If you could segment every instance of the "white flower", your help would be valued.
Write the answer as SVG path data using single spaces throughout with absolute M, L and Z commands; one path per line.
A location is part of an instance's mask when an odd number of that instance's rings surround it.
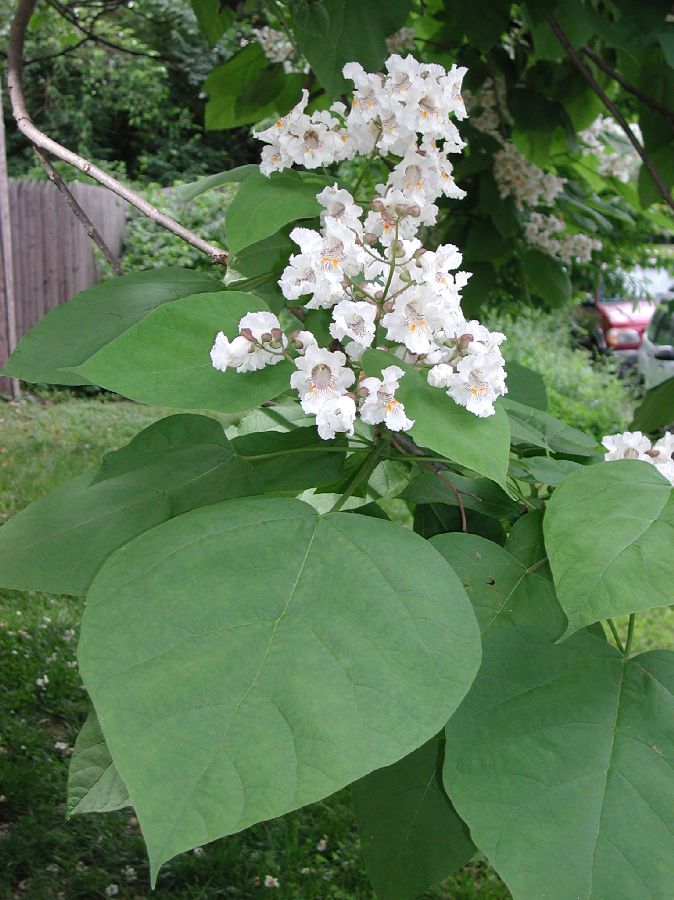
M 627 431 L 623 433 L 604 437 L 601 442 L 607 451 L 604 456 L 605 461 L 611 461 L 621 459 L 636 459 L 653 463 L 652 458 L 647 454 L 651 449 L 651 441 L 639 431 L 631 432 Z
M 387 329 L 386 337 L 390 340 L 404 344 L 412 353 L 425 354 L 436 348 L 433 333 L 441 324 L 440 308 L 436 299 L 429 291 L 422 287 L 415 287 L 395 299 L 393 310 L 382 317 L 381 322 Z
M 674 433 L 668 432 L 664 434 L 664 436 L 654 443 L 652 449 L 658 455 L 653 458 L 658 462 L 672 460 L 674 456 Z
M 279 879 L 273 876 L 269 875 L 265 875 L 264 882 L 264 886 L 267 888 L 279 888 L 280 884 Z
M 347 395 L 339 397 L 334 397 L 325 401 L 316 414 L 316 422 L 319 436 L 326 441 L 335 437 L 336 433 L 346 433 L 350 438 L 354 433 L 354 424 L 356 416 L 356 405 L 353 399 Z
M 401 29 L 387 37 L 386 40 L 387 49 L 392 53 L 396 53 L 403 49 L 411 50 L 415 49 L 414 39 L 416 35 L 415 29 L 410 27 L 402 27 Z
M 353 371 L 345 367 L 346 356 L 339 351 L 333 352 L 313 346 L 308 348 L 304 356 L 296 359 L 295 364 L 298 370 L 291 375 L 290 384 L 299 393 L 303 410 L 308 413 L 316 414 L 327 400 L 341 397 L 352 383 L 355 377 Z
M 275 365 L 283 359 L 283 351 L 287 345 L 287 338 L 281 333 L 279 319 L 270 312 L 249 312 L 239 322 L 240 335 L 231 342 L 222 332 L 218 333 L 210 353 L 213 366 L 222 372 L 229 368 L 235 368 L 239 373 L 258 370 L 268 365 Z
M 322 853 L 326 850 L 328 843 L 326 835 L 318 842 L 316 846 L 316 850 L 321 853 Z
M 449 396 L 478 417 L 486 417 L 495 414 L 494 401 L 507 392 L 505 384 L 505 370 L 497 358 L 491 354 L 472 353 L 460 360 L 451 376 L 444 378 Z M 439 381 L 437 372 L 434 381 Z
M 360 221 L 363 211 L 361 207 L 356 204 L 351 194 L 346 189 L 340 189 L 337 184 L 325 188 L 317 195 L 316 200 L 326 209 L 321 214 L 320 222 L 323 226 L 327 217 L 331 217 L 343 225 L 362 233 L 362 225 Z
M 56 741 L 54 744 L 54 749 L 60 752 L 66 752 L 69 748 L 69 743 L 61 741 Z
M 304 355 L 309 348 L 318 346 L 316 339 L 312 332 L 301 330 L 293 334 L 293 341 L 295 348 L 300 355 Z
M 362 380 L 359 387 L 365 389 L 368 393 L 361 407 L 361 416 L 364 422 L 371 424 L 385 423 L 387 427 L 394 431 L 407 431 L 414 425 L 414 421 L 407 418 L 403 404 L 395 398 L 394 394 L 398 387 L 399 381 L 404 376 L 404 371 L 397 366 L 390 366 L 382 370 L 382 378 L 369 377 Z
M 127 865 L 122 871 L 123 874 L 128 883 L 134 883 L 137 879 L 137 873 L 134 867 Z
M 120 890 L 118 884 L 112 883 L 106 887 L 104 892 L 106 897 L 114 897 L 118 895 Z
M 339 340 L 348 337 L 364 347 L 369 347 L 374 339 L 376 326 L 375 321 L 377 310 L 376 306 L 366 301 L 354 301 L 346 299 L 339 302 L 333 309 L 333 322 L 329 328 L 331 336 Z
M 49 679 L 46 673 L 42 675 L 44 676 L 38 677 L 35 681 L 36 687 L 42 688 L 46 687 L 49 683 Z

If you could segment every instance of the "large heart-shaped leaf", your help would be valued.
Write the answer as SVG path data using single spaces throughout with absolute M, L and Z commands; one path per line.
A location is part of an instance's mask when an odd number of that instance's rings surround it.
M 377 350 L 365 352 L 363 361 L 367 374 L 378 376 L 383 368 L 392 365 L 397 365 L 405 370 L 405 375 L 401 380 L 396 396 L 404 403 L 408 417 L 416 421 L 410 433 L 419 446 L 429 448 L 461 465 L 489 478 L 504 487 L 508 467 L 510 447 L 510 433 L 507 418 L 499 401 L 495 415 L 485 418 L 479 418 L 457 404 L 442 390 L 428 385 L 426 379 L 410 365 L 403 362 L 392 354 Z
M 315 427 L 303 427 L 284 433 L 268 431 L 241 435 L 232 439 L 232 445 L 237 453 L 252 466 L 265 492 L 299 491 L 329 484 L 336 481 L 343 474 L 347 443 L 343 434 L 330 441 L 321 440 Z
M 674 494 L 670 485 L 654 466 L 635 460 L 619 460 L 581 469 L 567 477 L 556 490 L 548 506 L 544 521 L 545 541 L 559 599 L 568 617 L 566 636 L 591 623 L 621 614 L 671 604 L 674 600 Z
M 299 173 L 291 170 L 266 177 L 259 172 L 249 175 L 239 188 L 227 211 L 226 223 L 228 246 L 233 254 L 237 254 L 245 248 L 275 234 L 280 228 L 289 223 L 318 216 L 322 208 L 315 197 L 328 184 L 335 181 L 313 172 Z
M 128 792 L 113 762 L 99 725 L 95 711 L 91 710 L 77 738 L 70 763 L 68 781 L 67 816 L 85 813 L 113 811 L 130 805 Z
M 222 412 L 239 412 L 251 409 L 288 389 L 291 366 L 287 361 L 253 372 L 239 374 L 233 369 L 223 373 L 213 368 L 209 354 L 217 332 L 222 331 L 231 338 L 238 334 L 238 322 L 248 312 L 268 309 L 263 301 L 251 294 L 237 291 L 192 295 L 155 311 L 119 338 L 103 348 L 76 371 L 93 382 L 139 402 L 186 409 L 209 409 Z
M 515 900 L 545 897 L 550 900 L 664 898 L 674 893 L 671 861 L 674 856 L 674 785 L 671 775 L 674 753 L 671 723 L 674 712 L 674 654 L 658 650 L 626 661 L 614 647 L 585 630 L 562 644 L 555 644 L 561 613 L 550 604 L 550 588 L 538 573 L 528 575 L 532 582 L 513 591 L 506 582 L 499 594 L 511 597 L 505 605 L 492 599 L 512 562 L 500 548 L 472 536 L 452 535 L 432 540 L 461 575 L 483 625 L 483 663 L 470 693 L 446 726 L 444 783 L 453 804 L 470 829 L 472 838 L 506 882 Z
M 184 511 L 228 498 L 258 493 L 259 482 L 251 466 L 236 455 L 218 422 L 203 416 L 179 415 L 155 423 L 135 437 L 128 446 L 107 456 L 100 470 L 79 476 L 35 501 L 0 528 L 0 583 L 7 587 L 80 595 L 84 593 L 100 565 L 111 552 L 144 531 Z
M 196 293 L 224 290 L 224 286 L 211 277 L 195 271 L 178 268 L 165 268 L 135 273 L 108 280 L 80 293 L 69 302 L 56 307 L 22 338 L 4 369 L 6 373 L 26 381 L 73 385 L 91 384 L 88 379 L 72 371 L 73 367 L 80 365 L 101 348 L 122 334 L 156 307 Z
M 480 659 L 479 632 L 472 609 L 454 572 L 433 548 L 407 529 L 379 519 L 339 512 L 321 517 L 307 504 L 282 497 L 229 501 L 183 515 L 127 544 L 108 560 L 89 591 L 79 650 L 80 668 L 116 766 L 128 788 L 148 845 L 154 877 L 159 866 L 177 853 L 319 799 L 379 767 L 389 765 L 430 739 L 451 715 L 472 682 Z
M 674 423 L 674 378 L 669 378 L 646 392 L 642 401 L 637 407 L 634 412 L 633 420 L 630 427 L 634 430 L 640 430 L 651 433 L 661 428 L 666 428 Z
M 513 442 L 515 444 L 538 446 L 544 449 L 579 456 L 592 456 L 597 454 L 597 443 L 596 439 L 568 425 L 545 411 L 528 406 L 508 398 L 502 402 L 510 420 Z
M 476 853 L 467 828 L 454 809 L 442 785 L 442 767 L 444 748 L 444 737 L 434 738 L 397 763 L 374 772 L 353 784 L 353 798 L 362 851 L 370 878 L 379 898 L 383 900 L 410 900 L 466 863 Z
M 388 55 L 385 38 L 403 26 L 410 9 L 410 0 L 390 0 L 386 3 L 363 3 L 358 0 L 324 0 L 319 4 L 297 4 L 293 9 L 293 32 L 303 54 L 330 97 L 352 90 L 353 86 L 342 77 L 342 69 L 345 63 L 356 60 L 368 71 L 378 71 Z

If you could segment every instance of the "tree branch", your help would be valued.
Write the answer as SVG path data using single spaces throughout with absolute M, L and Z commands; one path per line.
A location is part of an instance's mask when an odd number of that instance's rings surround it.
M 87 160 L 48 137 L 32 121 L 26 106 L 21 80 L 23 65 L 23 51 L 27 25 L 33 13 L 37 0 L 18 0 L 17 6 L 9 37 L 7 73 L 7 81 L 12 111 L 20 131 L 34 146 L 55 156 L 92 178 L 124 199 L 151 220 L 175 234 L 187 243 L 206 254 L 217 264 L 226 265 L 228 258 L 227 252 L 202 238 L 159 210 L 137 193 Z
M 102 15 L 106 14 L 109 10 L 105 8 L 100 12 L 96 16 L 93 23 L 87 28 L 81 23 L 76 14 L 72 13 L 68 8 L 56 0 L 47 0 L 50 6 L 85 36 L 89 40 L 93 41 L 109 49 L 135 56 L 139 56 L 156 60 L 161 58 L 157 54 L 131 49 L 115 43 L 97 34 L 93 29 L 96 20 Z
M 63 195 L 66 203 L 83 226 L 87 234 L 99 249 L 117 276 L 123 274 L 119 260 L 114 255 L 93 223 L 87 215 L 48 158 L 40 148 L 34 147 L 35 151 L 46 171 L 49 178 L 55 186 Z
M 628 92 L 638 99 L 641 103 L 658 112 L 665 118 L 670 127 L 674 129 L 674 112 L 639 88 L 628 81 L 599 55 L 587 46 L 583 46 L 580 51 L 585 55 L 599 68 L 607 74 Z
M 621 127 L 651 176 L 665 202 L 674 210 L 674 201 L 667 185 L 643 147 L 634 135 L 628 123 L 620 111 L 598 83 L 592 72 L 579 56 L 555 17 L 551 15 L 547 18 L 550 27 L 576 67 L 586 80 L 592 89 L 601 100 Z

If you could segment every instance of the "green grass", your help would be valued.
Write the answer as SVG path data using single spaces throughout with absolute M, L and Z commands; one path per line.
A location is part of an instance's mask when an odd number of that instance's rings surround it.
M 271 821 L 172 860 L 161 871 L 155 895 L 150 892 L 144 847 L 135 819 L 130 811 L 64 820 L 68 756 L 87 711 L 87 701 L 74 662 L 82 600 L 43 594 L 7 591 L 0 593 L 0 658 L 3 662 L 0 695 L 0 791 L 0 897 L 24 897 L 35 900 L 104 898 L 107 886 L 118 885 L 120 898 L 158 897 L 162 900 L 196 900 L 200 898 L 271 896 L 307 900 L 374 897 L 362 864 L 348 790 L 281 819 Z M 139 430 L 168 412 L 110 399 L 74 399 L 58 394 L 46 400 L 29 398 L 21 403 L 0 405 L 0 521 L 64 481 L 97 464 L 103 453 L 128 441 Z M 489 867 L 477 860 L 424 896 L 442 900 L 508 900 L 509 893 Z M 674 613 L 670 608 L 639 616 L 635 644 L 639 647 L 674 646 Z M 263 887 L 266 874 L 279 878 L 279 890 Z M 49 680 L 43 688 L 35 683 L 46 674 Z M 316 849 L 323 838 L 328 842 L 324 851 Z

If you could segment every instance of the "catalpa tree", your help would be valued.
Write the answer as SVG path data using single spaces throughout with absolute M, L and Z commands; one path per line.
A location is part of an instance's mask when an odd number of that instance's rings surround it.
M 482 325 L 468 292 L 486 208 L 492 202 L 494 229 L 514 246 L 488 263 L 505 281 L 513 264 L 534 293 L 565 292 L 569 275 L 591 265 L 602 238 L 572 217 L 609 206 L 635 229 L 645 214 L 597 193 L 571 204 L 572 178 L 515 147 L 499 70 L 484 84 L 472 127 L 463 87 L 472 45 L 460 39 L 447 64 L 410 51 L 411 27 L 480 31 L 479 16 L 502 5 L 473 3 L 458 18 L 438 3 L 410 13 L 408 3 L 359 5 L 329 0 L 313 4 L 275 4 L 271 22 L 237 22 L 227 6 L 194 4 L 215 39 L 227 28 L 248 28 L 250 39 L 224 68 L 242 74 L 211 100 L 232 125 L 255 121 L 261 161 L 207 180 L 191 192 L 229 181 L 240 184 L 227 213 L 227 247 L 201 246 L 227 274 L 155 269 L 102 283 L 49 314 L 18 346 L 5 371 L 28 381 L 99 385 L 141 402 L 184 410 L 152 425 L 89 471 L 33 503 L 0 529 L 0 580 L 9 587 L 87 596 L 77 659 L 93 707 L 75 746 L 69 780 L 68 815 L 134 806 L 147 845 L 153 877 L 172 856 L 328 796 L 351 783 L 366 864 L 379 897 L 412 898 L 481 852 L 518 898 L 667 898 L 674 890 L 672 863 L 674 657 L 671 651 L 631 652 L 637 613 L 672 602 L 674 436 L 657 434 L 671 400 L 671 385 L 646 399 L 632 432 L 606 436 L 603 444 L 549 415 L 544 381 L 532 370 L 505 364 L 500 348 L 507 337 Z M 604 150 L 602 120 L 582 164 L 619 183 L 635 161 Z M 524 20 L 502 26 L 512 41 L 526 26 L 568 40 L 557 18 L 520 7 Z M 13 100 L 21 108 L 20 49 L 31 3 L 14 30 Z M 479 211 L 459 175 L 467 150 L 480 178 Z M 555 225 L 546 211 L 564 194 L 569 218 Z M 648 176 L 657 190 L 661 173 L 640 143 Z M 61 148 L 24 124 L 28 138 L 58 154 Z M 451 241 L 454 211 L 468 242 Z M 592 22 L 606 11 L 579 5 Z

